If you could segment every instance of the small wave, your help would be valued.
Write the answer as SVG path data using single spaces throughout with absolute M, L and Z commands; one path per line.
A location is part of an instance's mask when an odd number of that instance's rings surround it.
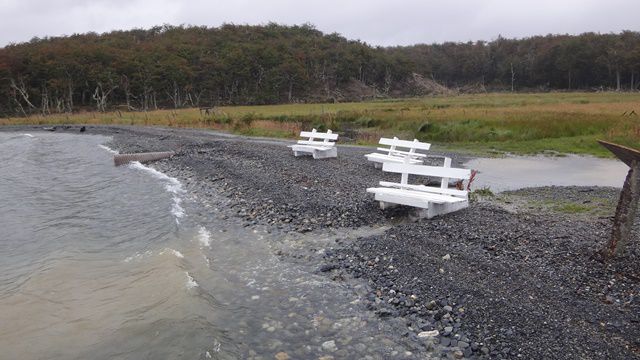
M 180 252 L 176 250 L 170 248 L 166 248 L 160 252 L 160 255 L 162 255 L 166 252 L 169 252 L 178 258 L 184 258 L 184 255 Z
M 210 248 L 211 240 L 211 234 L 205 227 L 201 226 L 200 226 L 197 238 L 200 244 L 204 247 Z
M 176 218 L 180 218 L 184 217 L 185 213 L 183 208 L 182 208 L 180 204 L 182 200 L 178 197 L 174 196 L 173 199 L 173 203 L 171 212 Z
M 199 286 L 197 282 L 194 279 L 189 273 L 185 271 L 185 272 L 187 279 L 186 285 L 187 289 L 192 289 Z
M 123 262 L 130 262 L 136 260 L 136 261 L 142 259 L 143 257 L 151 255 L 151 251 L 147 251 L 143 253 L 136 253 L 135 255 L 129 256 L 123 260 L 125 261 Z
M 131 162 L 129 166 L 135 169 L 143 170 L 149 172 L 155 177 L 159 179 L 168 182 L 165 185 L 165 189 L 169 192 L 177 194 L 185 192 L 182 187 L 182 183 L 177 179 L 169 176 L 155 169 L 146 166 L 137 161 L 133 161 L 135 162 Z
M 35 136 L 31 134 L 27 133 L 24 133 L 26 134 L 22 134 L 27 137 L 34 138 Z
M 98 146 L 98 147 L 103 149 L 113 154 L 118 154 L 118 151 L 112 149 L 107 146 L 101 144 L 99 145 Z
M 131 168 L 148 172 L 154 177 L 161 180 L 166 182 L 165 185 L 165 190 L 169 192 L 174 194 L 173 198 L 173 202 L 171 212 L 176 218 L 176 222 L 179 224 L 179 219 L 185 216 L 185 212 L 181 205 L 182 199 L 178 196 L 186 191 L 182 187 L 182 183 L 178 179 L 169 176 L 155 169 L 148 167 L 144 165 L 139 162 L 135 161 L 130 163 L 129 166 Z

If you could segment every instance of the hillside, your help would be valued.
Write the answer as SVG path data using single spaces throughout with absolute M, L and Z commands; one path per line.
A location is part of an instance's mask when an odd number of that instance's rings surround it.
M 60 113 L 89 109 L 104 111 L 111 109 L 145 110 L 224 105 L 360 101 L 369 99 L 494 90 L 522 91 L 619 89 L 637 90 L 640 80 L 640 33 L 563 35 L 552 35 L 513 40 L 501 38 L 488 42 L 450 43 L 387 48 L 373 47 L 363 42 L 349 40 L 337 34 L 324 34 L 310 25 L 292 26 L 269 24 L 264 26 L 226 25 L 217 28 L 164 26 L 143 30 L 118 31 L 102 34 L 93 33 L 54 38 L 34 39 L 27 43 L 13 44 L 0 49 L 0 116 Z

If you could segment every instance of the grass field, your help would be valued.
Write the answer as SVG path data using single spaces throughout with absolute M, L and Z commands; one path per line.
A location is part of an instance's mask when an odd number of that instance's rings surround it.
M 640 93 L 609 93 L 486 94 L 375 101 L 356 103 L 318 104 L 288 104 L 284 105 L 219 107 L 211 114 L 203 114 L 197 109 L 165 110 L 145 112 L 84 113 L 0 119 L 0 125 L 19 124 L 103 124 L 150 125 L 178 127 L 209 128 L 247 135 L 294 138 L 300 130 L 314 127 L 320 130 L 331 129 L 342 134 L 342 140 L 363 144 L 374 144 L 382 136 L 395 136 L 406 139 L 416 138 L 433 143 L 435 148 L 453 149 L 485 154 L 507 152 L 526 154 L 554 151 L 562 153 L 590 154 L 598 156 L 609 156 L 608 152 L 597 143 L 595 139 L 604 139 L 640 148 Z

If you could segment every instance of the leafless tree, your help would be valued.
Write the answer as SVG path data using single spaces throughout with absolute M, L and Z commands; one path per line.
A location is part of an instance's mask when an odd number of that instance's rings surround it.
M 98 82 L 96 88 L 92 97 L 96 102 L 97 109 L 101 112 L 106 112 L 107 104 L 108 96 L 119 86 L 111 84 L 107 90 L 105 90 L 101 82 Z
M 27 112 L 23 106 L 22 101 L 27 105 L 29 110 L 35 109 L 36 108 L 33 104 L 29 99 L 29 94 L 25 84 L 21 77 L 18 84 L 12 77 L 10 80 L 10 86 L 12 90 L 13 95 L 13 99 L 18 105 L 20 109 L 24 116 L 27 116 Z

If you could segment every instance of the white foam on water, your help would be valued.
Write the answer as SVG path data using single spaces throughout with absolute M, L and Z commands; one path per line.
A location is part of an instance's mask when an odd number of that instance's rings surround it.
M 147 251 L 143 253 L 137 253 L 124 259 L 124 262 L 128 262 L 127 263 L 135 260 L 136 261 L 142 259 L 143 257 L 151 255 L 151 251 Z
M 22 134 L 27 137 L 34 138 L 35 136 L 31 134 L 27 133 L 24 133 L 26 134 Z
M 210 248 L 211 240 L 211 234 L 204 226 L 200 226 L 197 238 L 200 244 L 204 247 Z
M 199 286 L 198 284 L 190 274 L 186 271 L 185 272 L 185 276 L 186 274 L 187 280 L 186 285 L 187 289 L 192 289 Z
M 173 198 L 173 202 L 171 212 L 176 218 L 176 221 L 179 223 L 178 219 L 184 217 L 185 213 L 183 208 L 182 208 L 180 204 L 182 200 L 179 197 L 175 196 Z
M 176 250 L 170 248 L 166 248 L 160 252 L 160 255 L 162 255 L 168 252 L 172 254 L 178 258 L 184 258 L 184 255 L 180 252 Z
M 107 146 L 101 144 L 99 145 L 98 146 L 98 147 L 103 149 L 113 154 L 118 154 L 118 151 L 112 149 Z
M 136 161 L 128 163 L 130 168 L 145 171 L 149 173 L 154 177 L 166 183 L 164 185 L 166 191 L 173 194 L 173 202 L 171 210 L 172 215 L 176 218 L 176 223 L 179 223 L 179 219 L 185 216 L 185 211 L 181 206 L 182 198 L 179 196 L 185 192 L 180 181 L 178 179 L 169 176 L 155 169 L 146 166 Z

